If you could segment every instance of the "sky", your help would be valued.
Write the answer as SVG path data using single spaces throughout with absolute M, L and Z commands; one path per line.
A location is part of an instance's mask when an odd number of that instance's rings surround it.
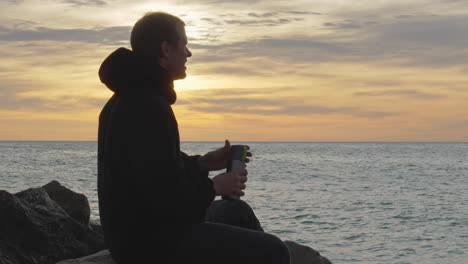
M 100 81 L 97 73 L 101 62 L 118 47 L 130 48 L 129 37 L 133 24 L 148 11 L 166 11 L 185 20 L 190 49 L 194 55 L 187 62 L 187 79 L 174 82 L 179 99 L 173 106 L 178 122 L 182 141 L 303 141 L 468 142 L 468 1 L 456 0 L 316 0 L 261 1 L 257 0 L 132 1 L 128 0 L 1 0 L 0 5 L 0 140 L 97 140 L 98 114 L 112 94 Z

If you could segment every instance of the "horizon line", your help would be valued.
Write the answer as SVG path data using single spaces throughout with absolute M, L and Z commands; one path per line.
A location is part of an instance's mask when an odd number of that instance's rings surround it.
M 230 140 L 230 142 L 236 142 L 257 143 L 468 143 L 468 141 L 244 141 Z M 97 142 L 97 140 L 0 140 L 0 142 Z M 182 143 L 217 143 L 221 142 L 224 143 L 224 141 L 200 141 L 189 140 L 185 141 L 179 141 Z

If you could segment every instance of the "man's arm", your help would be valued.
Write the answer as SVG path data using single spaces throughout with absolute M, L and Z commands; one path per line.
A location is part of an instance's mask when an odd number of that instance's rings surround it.
M 184 161 L 184 164 L 189 174 L 198 177 L 208 177 L 208 175 L 209 171 L 204 168 L 202 168 L 201 169 L 199 159 L 203 156 L 199 155 L 188 155 L 185 153 L 181 151 L 181 154 Z
M 133 177 L 135 177 L 135 188 L 138 188 L 141 199 L 147 201 L 155 213 L 171 214 L 178 219 L 194 219 L 205 209 L 214 198 L 214 191 L 212 182 L 207 176 L 205 180 L 195 180 L 187 175 L 185 169 L 178 164 L 176 147 L 169 134 L 170 128 L 170 117 L 163 112 L 158 105 L 154 106 L 147 101 L 147 105 L 135 106 L 135 110 L 123 116 L 122 128 L 126 133 L 125 137 L 129 141 L 128 148 Z

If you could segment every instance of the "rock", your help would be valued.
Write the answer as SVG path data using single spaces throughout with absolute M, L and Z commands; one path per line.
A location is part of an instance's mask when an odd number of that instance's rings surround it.
M 90 208 L 88 200 L 86 196 L 82 194 L 77 193 L 63 186 L 57 181 L 51 181 L 51 182 L 41 187 L 49 194 L 47 195 L 53 200 L 64 210 L 72 217 L 78 221 L 86 225 L 89 223 L 90 217 Z
M 80 196 L 57 183 L 52 182 L 42 188 L 33 188 L 14 194 L 0 190 L 0 264 L 51 264 L 61 260 L 86 256 L 105 249 L 104 237 L 99 225 L 95 223 L 89 223 L 89 212 L 86 219 L 86 211 L 90 209 L 86 199 L 85 205 L 82 198 L 76 198 Z M 48 190 L 58 201 L 52 200 Z M 65 210 L 61 205 L 66 206 Z M 68 212 L 74 215 L 73 218 Z
M 291 241 L 284 241 L 289 250 L 290 256 L 290 263 L 293 264 L 331 264 L 331 262 L 326 258 L 320 255 L 320 253 L 313 249 L 307 246 L 299 244 L 295 242 Z
M 86 196 L 74 192 L 61 185 L 55 180 L 39 188 L 33 188 L 13 194 L 0 189 L 0 264 L 115 264 L 105 246 L 102 228 L 98 220 L 89 221 L 90 213 L 89 204 Z M 302 245 L 292 241 L 284 241 L 289 250 L 291 257 L 291 264 L 332 264 L 329 260 L 310 247 Z M 248 211 L 252 210 L 247 204 L 229 201 L 214 203 L 216 207 Z M 251 229 L 262 230 L 258 219 L 228 218 L 232 221 L 248 222 Z M 226 220 L 223 212 L 232 210 L 213 210 L 208 213 L 213 220 Z
M 295 242 L 291 241 L 284 241 L 290 252 L 290 264 L 331 264 L 331 262 L 326 258 L 322 256 L 315 250 L 307 246 L 301 245 Z M 56 264 L 116 264 L 112 259 L 110 254 L 108 250 L 104 250 L 95 254 L 81 258 L 77 259 L 64 260 Z
M 108 250 L 104 250 L 99 252 L 92 255 L 91 255 L 77 259 L 73 259 L 65 260 L 59 262 L 56 264 L 115 264 L 115 263 L 112 259 L 109 251 Z

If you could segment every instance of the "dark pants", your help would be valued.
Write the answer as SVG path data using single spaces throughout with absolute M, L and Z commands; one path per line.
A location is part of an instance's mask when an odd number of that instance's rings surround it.
M 215 200 L 208 209 L 206 217 L 206 222 L 194 226 L 191 231 L 187 233 L 182 242 L 178 254 L 178 263 L 231 264 L 289 264 L 289 255 L 288 248 L 278 237 L 264 232 L 259 222 L 250 206 L 241 200 Z

